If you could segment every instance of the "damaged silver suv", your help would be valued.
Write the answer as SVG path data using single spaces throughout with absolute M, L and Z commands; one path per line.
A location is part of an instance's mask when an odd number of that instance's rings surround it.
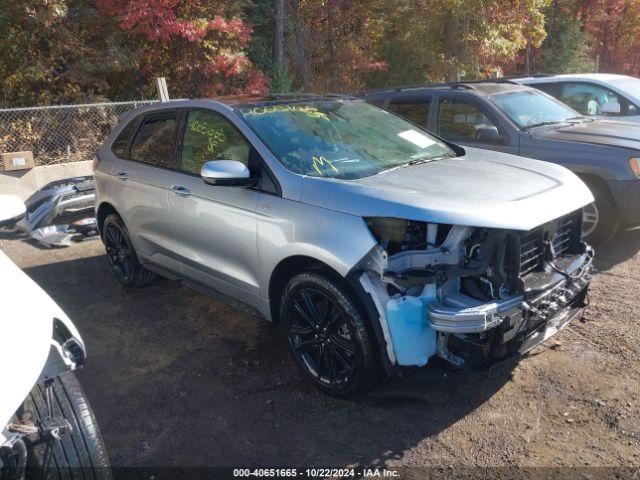
M 368 389 L 382 372 L 392 374 L 403 366 L 422 366 L 437 358 L 460 368 L 527 351 L 559 330 L 581 312 L 592 273 L 593 250 L 581 240 L 581 208 L 594 201 L 588 189 L 573 173 L 558 165 L 451 144 L 388 111 L 347 96 L 280 96 L 276 97 L 236 97 L 163 103 L 129 112 L 98 153 L 94 164 L 98 226 L 114 273 L 122 284 L 138 288 L 150 284 L 157 274 L 180 281 L 243 310 L 284 325 L 293 358 L 306 377 L 322 390 L 340 396 Z

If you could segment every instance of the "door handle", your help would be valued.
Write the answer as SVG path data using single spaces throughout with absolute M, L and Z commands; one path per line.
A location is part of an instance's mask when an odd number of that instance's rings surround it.
M 172 191 L 177 195 L 185 197 L 191 195 L 191 194 L 190 190 L 185 187 L 177 185 L 172 185 L 170 188 L 171 192 Z
M 128 178 L 128 176 L 126 172 L 123 172 L 119 171 L 121 172 L 116 172 L 116 177 L 122 180 L 127 180 Z

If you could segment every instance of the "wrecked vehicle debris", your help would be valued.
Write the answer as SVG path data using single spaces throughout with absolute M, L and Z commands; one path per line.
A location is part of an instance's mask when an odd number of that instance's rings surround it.
M 323 391 L 344 396 L 371 387 L 382 370 L 391 375 L 402 366 L 424 366 L 437 357 L 459 368 L 526 351 L 564 326 L 582 310 L 592 270 L 593 250 L 581 240 L 581 209 L 594 200 L 587 187 L 571 172 L 558 165 L 448 143 L 387 111 L 349 96 L 309 96 L 294 97 L 228 97 L 220 101 L 198 100 L 176 101 L 140 109 L 127 114 L 100 150 L 94 163 L 98 228 L 113 272 L 120 283 L 134 288 L 151 284 L 159 274 L 176 280 L 249 313 L 284 324 L 292 357 L 307 379 Z
M 89 238 L 97 238 L 98 233 L 96 221 L 94 217 L 77 220 L 69 225 L 50 225 L 33 230 L 29 233 L 30 237 L 43 245 L 51 247 L 58 246 L 69 246 Z
M 30 196 L 25 202 L 27 210 L 25 218 L 16 224 L 16 229 L 26 233 L 33 239 L 46 246 L 68 246 L 73 242 L 81 241 L 85 238 L 97 236 L 97 230 L 94 210 L 95 206 L 95 194 L 92 176 L 83 176 L 54 181 L 47 184 Z
M 365 291 L 381 300 L 376 303 L 381 324 L 387 322 L 387 342 L 399 365 L 426 365 L 430 357 L 437 356 L 456 366 L 461 366 L 474 358 L 500 358 L 513 353 L 524 353 L 566 325 L 585 306 L 586 288 L 593 274 L 593 250 L 580 240 L 581 224 L 581 210 L 576 211 L 527 232 L 481 228 L 458 227 L 384 218 L 367 219 L 367 224 L 380 246 L 373 249 L 358 269 L 362 271 L 360 281 Z M 397 342 L 397 338 L 422 338 L 418 346 L 410 347 L 407 340 Z M 415 317 L 424 321 L 410 321 Z

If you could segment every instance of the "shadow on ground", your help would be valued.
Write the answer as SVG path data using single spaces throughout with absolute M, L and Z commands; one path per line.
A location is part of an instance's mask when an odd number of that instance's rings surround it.
M 618 264 L 622 263 L 631 258 L 640 250 L 640 228 L 639 230 L 618 231 L 616 235 L 610 240 L 599 246 L 596 249 L 595 265 L 599 271 L 605 271 L 609 270 Z
M 464 375 L 451 374 L 432 366 L 385 383 L 361 400 L 341 400 L 322 395 L 304 382 L 287 355 L 285 338 L 277 327 L 237 312 L 177 283 L 161 280 L 146 289 L 130 290 L 119 285 L 111 274 L 104 255 L 29 268 L 25 270 L 55 298 L 77 324 L 85 340 L 89 355 L 86 367 L 79 374 L 102 429 L 114 465 L 291 466 L 310 465 L 322 466 L 373 465 L 395 458 L 424 439 L 436 435 L 483 404 L 511 378 L 512 361 L 484 372 Z

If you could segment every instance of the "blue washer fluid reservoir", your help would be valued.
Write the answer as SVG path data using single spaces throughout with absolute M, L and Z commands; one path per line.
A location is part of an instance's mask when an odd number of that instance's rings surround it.
M 425 286 L 421 296 L 407 296 L 388 300 L 386 307 L 386 312 L 393 345 L 398 364 L 408 366 L 423 366 L 427 364 L 430 357 L 436 353 L 437 347 L 437 334 L 430 326 L 427 316 L 427 305 L 436 298 L 436 287 L 434 283 Z

